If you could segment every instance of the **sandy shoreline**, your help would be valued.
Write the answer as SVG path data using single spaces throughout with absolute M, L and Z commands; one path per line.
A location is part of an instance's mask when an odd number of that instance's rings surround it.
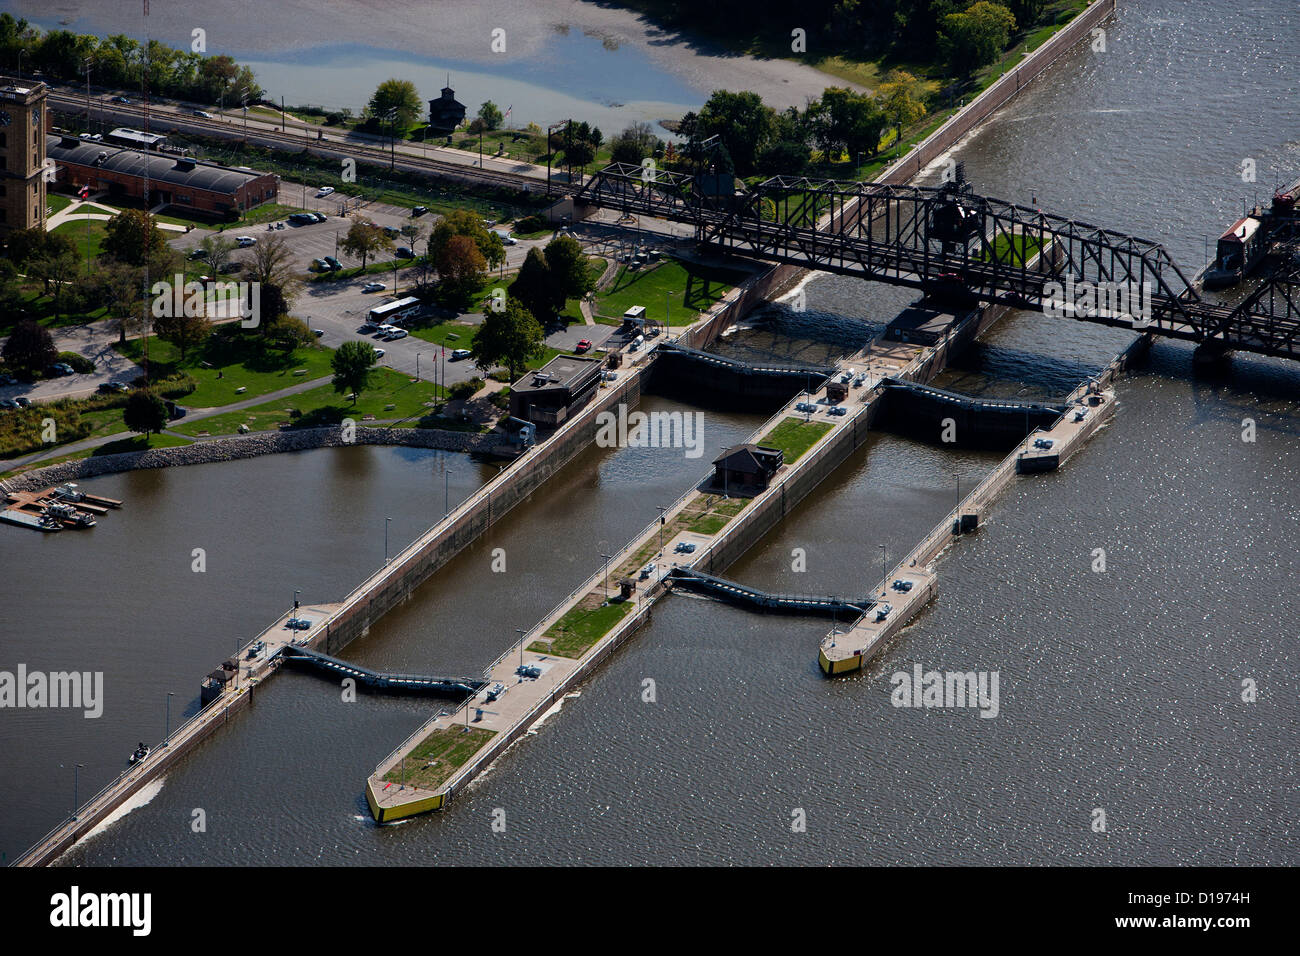
M 166 0 L 153 4 L 148 22 L 149 36 L 189 49 L 193 29 L 206 30 L 208 53 L 229 52 L 238 59 L 271 60 L 282 54 L 342 44 L 360 44 L 440 61 L 468 61 L 489 72 L 492 64 L 546 59 L 548 45 L 566 29 L 599 38 L 606 44 L 635 50 L 651 64 L 698 92 L 701 103 L 712 89 L 752 90 L 774 107 L 801 106 L 837 79 L 797 63 L 730 55 L 702 47 L 678 35 L 665 33 L 632 12 L 578 0 L 278 0 L 273 4 L 255 4 L 245 0 Z M 14 14 L 52 28 L 67 20 L 66 29 L 97 34 L 124 33 L 139 38 L 145 34 L 145 20 L 134 3 L 129 12 L 91 0 L 56 0 L 52 3 L 11 0 L 4 5 Z M 506 30 L 506 52 L 492 52 L 493 29 Z M 644 99 L 655 99 L 654 89 L 646 89 Z

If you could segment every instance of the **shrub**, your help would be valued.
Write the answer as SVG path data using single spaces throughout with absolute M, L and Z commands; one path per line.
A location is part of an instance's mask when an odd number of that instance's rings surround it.
M 85 374 L 93 372 L 95 368 L 94 362 L 88 358 L 78 353 L 69 351 L 58 352 L 57 361 L 68 364 L 76 373 Z
M 484 387 L 485 383 L 482 378 L 476 377 L 467 381 L 459 382 L 452 385 L 449 390 L 450 395 L 452 399 L 468 399 Z
M 514 226 L 514 231 L 521 234 L 529 234 L 546 230 L 548 227 L 546 220 L 540 215 L 534 214 L 522 218 L 517 221 Z

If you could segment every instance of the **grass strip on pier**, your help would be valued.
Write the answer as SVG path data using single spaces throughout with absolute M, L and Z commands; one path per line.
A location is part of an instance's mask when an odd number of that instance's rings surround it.
M 549 653 L 573 659 L 577 659 L 618 623 L 632 608 L 632 601 L 613 601 L 605 604 L 599 594 L 589 594 L 567 612 L 545 632 L 544 640 L 533 642 L 528 649 L 538 653 Z
M 409 785 L 432 792 L 444 783 L 494 736 L 495 731 L 482 728 L 467 728 L 457 725 L 435 730 L 414 747 L 404 760 L 395 765 L 382 779 L 387 782 Z
M 761 446 L 777 448 L 783 452 L 785 464 L 789 465 L 794 463 L 824 436 L 833 426 L 827 422 L 805 421 L 791 417 L 783 420 L 757 442 Z

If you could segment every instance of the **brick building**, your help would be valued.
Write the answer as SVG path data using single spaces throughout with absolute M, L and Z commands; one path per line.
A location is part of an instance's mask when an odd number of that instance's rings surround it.
M 278 175 L 200 161 L 181 155 L 132 149 L 65 136 L 48 135 L 44 151 L 56 165 L 55 180 L 73 192 L 89 183 L 92 192 L 107 191 L 109 204 L 116 198 L 142 199 L 147 172 L 150 207 L 160 203 L 217 219 L 237 219 L 245 211 L 276 198 L 279 184 Z

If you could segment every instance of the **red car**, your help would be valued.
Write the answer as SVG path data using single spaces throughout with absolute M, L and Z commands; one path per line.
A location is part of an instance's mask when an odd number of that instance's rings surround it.
M 578 342 L 574 352 L 580 354 L 589 351 L 592 347 L 592 342 L 586 338 Z

